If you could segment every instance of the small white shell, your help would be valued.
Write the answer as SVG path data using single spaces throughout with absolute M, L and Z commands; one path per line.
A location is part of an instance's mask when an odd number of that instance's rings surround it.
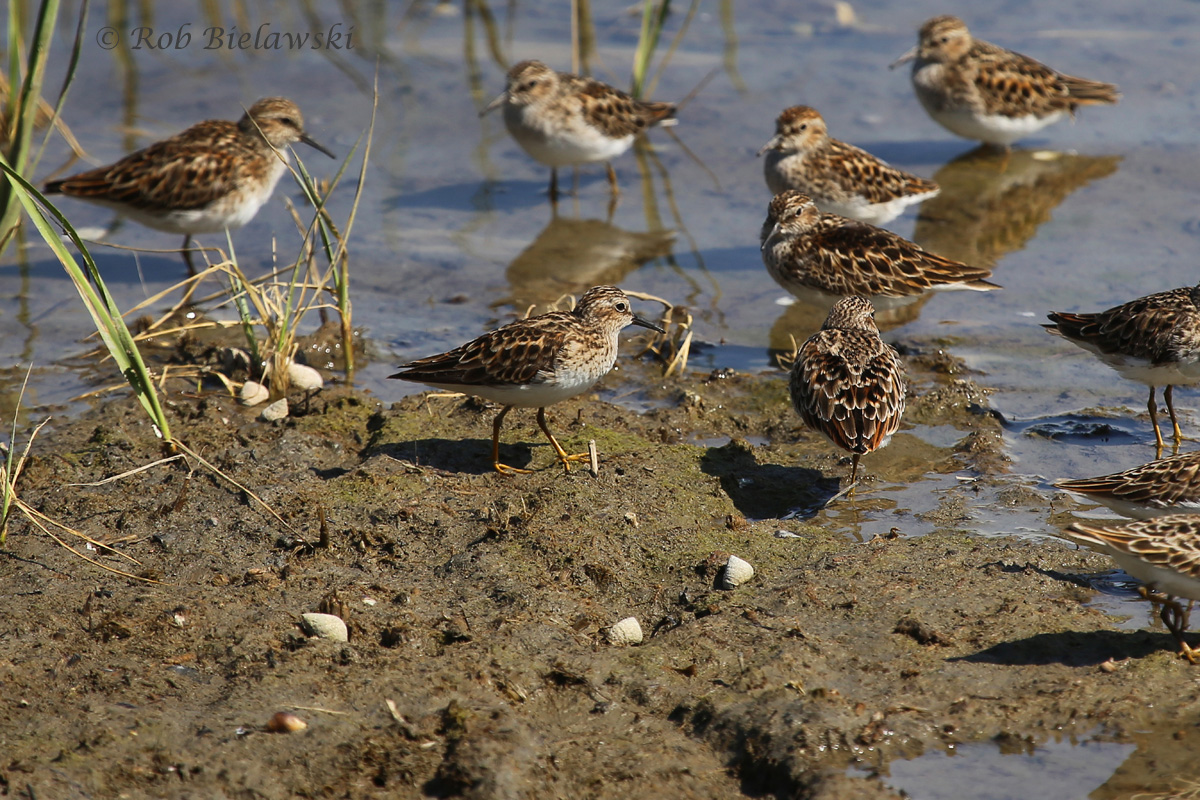
M 269 397 L 269 392 L 266 386 L 260 383 L 253 381 L 246 381 L 243 385 L 240 394 L 240 400 L 243 405 L 252 406 L 266 401 Z
M 289 381 L 292 388 L 305 392 L 321 389 L 324 384 L 322 376 L 316 369 L 293 361 L 289 363 L 287 371 Z
M 345 622 L 340 617 L 331 614 L 315 613 L 302 613 L 303 628 L 309 635 L 338 642 L 348 642 L 348 630 Z
M 607 630 L 607 638 L 612 644 L 621 645 L 635 645 L 643 642 L 643 632 L 639 622 L 636 617 L 628 617 L 617 622 Z
M 264 421 L 271 422 L 288 417 L 289 412 L 287 398 L 282 398 L 265 407 L 259 415 Z
M 730 555 L 725 564 L 720 584 L 723 589 L 733 589 L 749 580 L 754 574 L 754 569 L 750 563 L 734 555 Z

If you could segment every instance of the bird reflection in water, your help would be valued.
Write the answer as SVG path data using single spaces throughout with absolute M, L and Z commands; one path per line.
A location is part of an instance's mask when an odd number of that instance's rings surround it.
M 1035 234 L 1039 226 L 1051 219 L 1052 212 L 1069 194 L 1089 183 L 1116 173 L 1121 156 L 1092 156 L 1045 150 L 1013 150 L 1007 153 L 982 146 L 949 162 L 935 174 L 934 179 L 941 187 L 941 193 L 922 204 L 912 238 L 923 247 L 950 258 L 990 269 L 1007 253 L 1021 249 Z
M 595 285 L 606 284 L 619 285 L 625 277 L 653 259 L 668 256 L 672 251 L 676 234 L 671 230 L 662 229 L 648 232 L 631 232 L 597 219 L 574 219 L 555 216 L 541 232 L 507 267 L 506 273 L 513 295 L 505 300 L 520 309 L 530 305 L 551 303 L 568 293 L 576 293 Z

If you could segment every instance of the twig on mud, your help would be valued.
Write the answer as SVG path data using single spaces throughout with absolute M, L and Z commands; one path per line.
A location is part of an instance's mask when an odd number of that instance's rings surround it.
M 78 551 L 52 532 L 43 522 L 55 526 L 96 546 L 140 565 L 140 562 L 128 555 L 115 550 L 59 522 L 48 517 L 17 498 L 15 502 L 18 508 L 26 515 L 30 522 L 41 530 L 59 545 L 82 560 L 106 571 L 134 580 L 155 584 L 163 584 L 163 582 L 108 566 Z
M 66 486 L 73 487 L 98 487 L 139 473 L 160 465 L 172 462 L 183 458 L 183 454 L 177 454 L 132 469 L 122 473 L 91 483 L 70 483 Z
M 401 715 L 394 701 L 389 698 L 385 698 L 385 704 L 388 709 L 391 716 L 400 728 L 405 737 L 411 740 L 421 739 L 419 731 Z
M 665 308 L 660 318 L 661 326 L 666 332 L 654 337 L 641 353 L 652 352 L 666 363 L 663 375 L 667 377 L 685 371 L 693 336 L 693 316 L 684 308 L 654 295 L 632 291 L 626 291 L 627 295 L 636 299 L 661 303 Z
M 33 366 L 31 362 L 24 379 L 17 400 L 17 408 L 14 412 L 12 434 L 10 439 L 11 447 L 4 448 L 3 461 L 0 465 L 0 476 L 2 499 L 0 503 L 0 546 L 6 541 L 8 524 L 13 506 L 17 499 L 17 483 L 24 467 L 34 440 L 43 427 L 50 421 L 49 416 L 34 428 L 20 458 L 14 464 L 13 462 L 19 411 Z
M 299 533 L 289 524 L 268 504 L 256 494 L 206 460 L 193 450 L 180 442 L 176 442 L 177 446 L 186 454 L 190 455 L 213 472 L 243 492 L 256 501 L 283 526 L 294 533 Z
M 777 366 L 786 371 L 790 371 L 798 356 L 800 346 L 797 342 L 794 335 L 789 333 L 789 339 L 791 343 L 791 349 L 789 353 L 776 353 L 775 358 Z

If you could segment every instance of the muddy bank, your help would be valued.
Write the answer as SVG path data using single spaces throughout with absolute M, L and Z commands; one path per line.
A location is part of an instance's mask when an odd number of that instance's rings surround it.
M 989 739 L 1026 749 L 1059 734 L 1132 738 L 1172 709 L 1180 764 L 1200 736 L 1194 676 L 1163 629 L 1120 630 L 1089 602 L 1088 575 L 1110 569 L 1109 560 L 1056 543 L 973 536 L 963 510 L 974 492 L 1009 491 L 1008 502 L 1043 509 L 1050 498 L 1006 485 L 999 423 L 986 409 L 986 394 L 931 347 L 909 346 L 916 381 L 910 423 L 890 448 L 863 461 L 872 478 L 855 500 L 839 500 L 839 523 L 888 506 L 884 488 L 935 473 L 964 478 L 924 519 L 933 532 L 914 539 L 902 528 L 862 543 L 832 527 L 819 507 L 849 471 L 835 451 L 796 423 L 780 373 L 692 375 L 663 385 L 650 366 L 623 360 L 604 392 L 638 404 L 641 413 L 591 397 L 554 406 L 551 424 L 572 452 L 596 439 L 602 468 L 563 475 L 527 411 L 509 414 L 501 457 L 535 473 L 510 479 L 490 471 L 488 438 L 494 409 L 465 399 L 416 395 L 393 405 L 343 389 L 325 390 L 284 423 L 268 424 L 220 394 L 172 394 L 172 423 L 189 445 L 269 504 L 283 522 L 211 471 L 179 461 L 96 486 L 81 486 L 152 462 L 162 454 L 137 404 L 122 399 L 44 430 L 22 483 L 30 504 L 138 561 L 79 547 L 89 557 L 156 582 L 125 579 L 90 566 L 23 522 L 15 524 L 1 558 L 6 613 L 0 627 L 4 787 L 21 797 L 632 797 L 655 791 L 667 797 L 893 797 L 878 778 L 892 759 Z M 306 637 L 300 614 L 320 609 L 342 614 L 350 628 L 345 644 Z M 754 565 L 754 578 L 733 590 L 720 589 L 720 566 L 730 552 Z M 609 644 L 607 627 L 635 615 L 646 639 L 634 648 Z M 285 709 L 309 723 L 299 734 L 267 734 L 264 724 Z M 940 447 L 917 434 L 929 419 L 954 432 Z M 1159 742 L 1155 758 L 1169 764 L 1176 754 Z

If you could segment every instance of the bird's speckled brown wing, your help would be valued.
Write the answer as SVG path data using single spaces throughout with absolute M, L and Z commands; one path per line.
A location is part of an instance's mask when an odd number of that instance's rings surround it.
M 1184 354 L 1200 348 L 1200 287 L 1185 287 L 1146 296 L 1098 313 L 1051 312 L 1048 316 L 1054 324 L 1045 327 L 1070 339 L 1088 343 L 1103 353 L 1117 353 L 1147 360 L 1156 365 L 1179 361 Z
M 514 322 L 445 353 L 424 358 L 402 366 L 401 371 L 389 377 L 425 383 L 470 386 L 488 385 L 499 386 L 515 386 L 542 383 L 552 378 L 555 359 L 562 347 L 571 326 L 578 322 L 570 312 L 552 312 L 532 319 Z
M 1080 522 L 1073 523 L 1065 533 L 1073 540 L 1106 549 L 1135 555 L 1144 561 L 1157 566 L 1170 568 L 1184 575 L 1200 578 L 1200 515 L 1172 515 L 1115 526 L 1103 526 Z
M 898 429 L 905 406 L 905 385 L 902 366 L 895 351 L 874 335 L 861 331 L 831 329 L 820 331 L 809 338 L 801 348 L 791 374 L 791 394 L 795 409 L 807 425 L 826 434 L 836 445 L 852 453 L 863 454 L 875 450 Z
M 673 117 L 676 110 L 675 103 L 638 100 L 622 91 L 594 79 L 563 74 L 564 86 L 577 94 L 582 104 L 581 112 L 587 121 L 609 137 L 616 138 L 639 134 L 653 126 Z
M 972 79 L 979 90 L 985 112 L 994 114 L 1019 115 L 1031 114 L 1042 116 L 1061 110 L 1072 112 L 1080 105 L 1115 103 L 1120 96 L 1114 85 L 1061 74 L 1036 60 L 976 39 L 963 61 L 973 72 Z
M 915 244 L 880 228 L 824 214 L 820 222 L 809 235 L 796 238 L 794 245 L 808 259 L 807 272 L 820 279 L 822 290 L 836 294 L 855 295 L 910 296 L 942 284 L 975 281 L 986 283 L 992 271 L 968 265 L 925 251 Z
M 1099 495 L 1160 508 L 1166 508 L 1185 502 L 1196 502 L 1200 497 L 1200 452 L 1194 452 L 1152 462 L 1118 473 L 1090 478 L 1059 481 L 1054 484 L 1057 488 L 1086 495 Z
M 251 177 L 248 171 L 268 169 L 269 163 L 241 137 L 235 122 L 212 120 L 199 123 L 174 137 L 155 143 L 112 164 L 47 184 L 45 192 L 125 203 L 134 208 L 186 210 L 204 208 L 233 191 L 241 181 Z
M 828 180 L 837 182 L 840 193 L 847 196 L 862 195 L 871 203 L 880 203 L 915 194 L 921 194 L 935 191 L 938 187 L 936 183 L 892 167 L 864 150 L 836 139 L 828 139 L 827 144 L 809 155 L 808 160 L 811 166 L 808 174 L 827 176 Z

